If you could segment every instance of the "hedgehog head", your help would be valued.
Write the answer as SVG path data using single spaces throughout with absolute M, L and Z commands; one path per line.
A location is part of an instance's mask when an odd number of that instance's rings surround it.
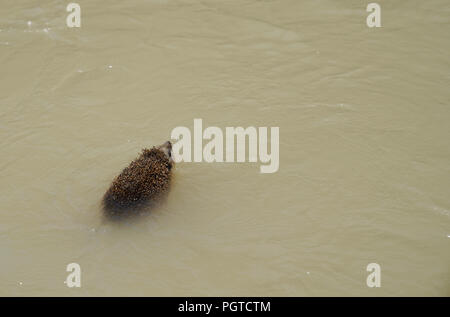
M 174 164 L 173 163 L 172 152 L 172 145 L 170 141 L 167 141 L 161 145 L 157 147 L 157 149 L 162 151 L 165 155 L 169 161 L 170 165 Z

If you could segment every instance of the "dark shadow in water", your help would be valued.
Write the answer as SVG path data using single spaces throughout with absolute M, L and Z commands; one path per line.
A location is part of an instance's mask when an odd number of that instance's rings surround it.
M 159 207 L 167 201 L 168 192 L 162 194 L 156 199 L 149 201 L 138 201 L 124 205 L 122 204 L 112 204 L 103 200 L 102 203 L 103 220 L 116 223 L 125 222 L 136 221 L 143 218 L 148 215 Z

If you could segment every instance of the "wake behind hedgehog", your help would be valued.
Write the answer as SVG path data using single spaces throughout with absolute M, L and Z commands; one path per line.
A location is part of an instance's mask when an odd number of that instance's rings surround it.
M 171 173 L 174 163 L 172 159 L 172 145 L 169 140 L 162 145 L 148 149 L 143 149 L 141 154 L 124 169 L 113 181 L 111 185 L 104 195 L 102 202 L 104 213 L 107 218 L 115 220 L 136 215 L 145 207 L 149 207 L 161 200 L 167 193 L 170 187 Z

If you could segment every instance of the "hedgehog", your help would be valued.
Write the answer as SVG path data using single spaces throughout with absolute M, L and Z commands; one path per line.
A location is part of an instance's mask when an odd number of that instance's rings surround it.
M 106 216 L 118 217 L 127 216 L 138 213 L 143 208 L 161 200 L 167 193 L 170 187 L 171 173 L 174 164 L 172 158 L 172 145 L 169 140 L 162 145 L 148 149 L 143 149 L 141 154 L 133 161 L 115 178 L 103 197 L 102 203 Z

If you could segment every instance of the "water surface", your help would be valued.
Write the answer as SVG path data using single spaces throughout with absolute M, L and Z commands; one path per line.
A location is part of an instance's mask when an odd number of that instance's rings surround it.
M 449 190 L 450 136 L 449 49 L 450 6 L 448 1 L 378 1 L 382 9 L 382 28 L 366 27 L 366 3 L 359 1 L 255 1 L 90 1 L 80 0 L 82 24 L 80 29 L 66 27 L 66 1 L 2 1 L 0 13 L 0 295 L 34 296 L 39 295 L 85 296 L 96 295 L 196 296 L 233 295 L 237 296 L 400 295 L 450 295 L 450 207 Z M 204 126 L 280 127 L 280 169 L 275 174 L 260 174 L 259 163 L 179 163 L 175 169 L 173 187 L 165 204 L 140 220 L 115 224 L 102 221 L 100 201 L 111 180 L 144 148 L 166 142 L 175 126 L 193 127 L 193 118 L 202 118 Z M 65 284 L 67 263 L 78 262 L 82 270 L 82 287 L 69 289 Z M 381 264 L 382 286 L 376 289 L 366 287 L 366 266 L 373 262 Z

